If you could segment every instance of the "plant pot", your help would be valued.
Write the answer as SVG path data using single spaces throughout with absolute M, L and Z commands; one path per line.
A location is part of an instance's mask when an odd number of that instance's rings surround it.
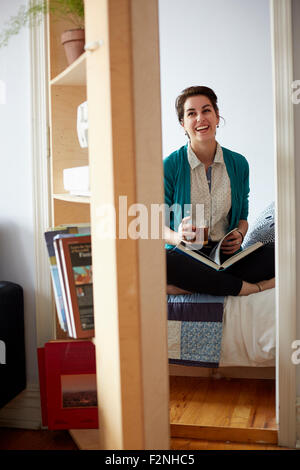
M 84 29 L 74 29 L 72 30 L 68 30 L 63 32 L 61 36 L 61 42 L 64 46 L 67 61 L 69 65 L 75 61 L 84 51 L 85 39 L 85 33 Z

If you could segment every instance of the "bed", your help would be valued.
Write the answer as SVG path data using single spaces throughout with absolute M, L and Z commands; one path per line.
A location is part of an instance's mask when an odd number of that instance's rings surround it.
M 199 294 L 181 295 L 168 295 L 167 301 L 168 309 L 168 353 L 171 375 L 195 375 L 204 376 L 213 375 L 247 377 L 274 378 L 276 354 L 275 307 L 275 288 L 248 296 L 234 297 L 218 297 Z M 250 367 L 252 372 L 248 373 Z
M 170 373 L 174 375 L 227 376 L 234 377 L 275 378 L 275 348 L 276 344 L 275 319 L 275 288 L 265 291 L 247 296 L 235 297 L 218 297 L 199 294 L 183 295 L 168 295 L 168 352 L 170 367 Z M 261 212 L 248 232 L 243 243 L 244 249 L 258 241 L 265 243 L 275 242 L 275 205 L 273 201 Z

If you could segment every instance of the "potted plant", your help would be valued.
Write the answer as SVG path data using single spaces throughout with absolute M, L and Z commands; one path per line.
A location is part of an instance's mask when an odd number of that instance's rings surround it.
M 9 21 L 5 23 L 5 25 L 0 35 L 0 48 L 7 45 L 11 36 L 18 34 L 21 29 L 26 26 L 37 26 L 41 21 L 43 16 L 50 13 L 59 18 L 67 19 L 70 24 L 74 27 L 62 33 L 61 41 L 65 48 L 66 56 L 68 63 L 71 63 L 84 52 L 85 37 L 84 28 L 84 0 L 51 0 L 51 3 L 47 0 L 35 0 L 34 2 L 30 2 L 28 6 L 24 5 L 20 6 L 15 16 L 10 17 Z

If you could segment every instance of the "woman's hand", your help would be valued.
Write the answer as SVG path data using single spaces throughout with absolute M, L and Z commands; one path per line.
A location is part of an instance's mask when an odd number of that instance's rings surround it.
M 181 223 L 178 228 L 178 236 L 180 241 L 184 241 L 187 247 L 192 250 L 198 250 L 202 248 L 204 244 L 204 228 L 196 228 L 196 226 L 192 225 L 191 220 L 191 216 L 186 216 L 188 217 L 183 218 Z
M 231 254 L 233 254 L 240 249 L 241 245 L 243 241 L 243 237 L 241 233 L 239 231 L 235 230 L 235 231 L 231 233 L 226 237 L 221 246 L 221 249 L 222 253 L 230 255 Z
M 190 221 L 191 217 L 192 216 L 188 216 L 184 218 L 183 218 L 178 228 L 178 232 L 180 240 L 182 240 L 186 242 L 191 242 L 195 241 L 196 235 L 196 227 L 192 225 Z

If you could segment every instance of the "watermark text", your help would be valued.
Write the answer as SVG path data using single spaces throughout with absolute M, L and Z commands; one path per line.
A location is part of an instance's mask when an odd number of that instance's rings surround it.
M 202 227 L 204 222 L 204 204 L 195 204 L 192 213 L 192 204 L 186 204 L 182 205 L 176 203 L 170 206 L 167 204 L 151 204 L 147 205 L 140 203 L 128 204 L 127 196 L 121 195 L 119 197 L 118 204 L 102 203 L 96 209 L 96 237 L 102 240 L 115 239 L 130 239 L 134 240 L 141 239 L 165 239 L 165 227 L 174 226 L 174 230 L 177 230 L 183 218 L 188 216 L 192 217 L 191 222 L 195 227 Z
M 294 348 L 295 350 L 292 354 L 291 359 L 293 364 L 295 365 L 299 365 L 300 363 L 300 340 L 294 340 L 291 346 L 293 350 Z

